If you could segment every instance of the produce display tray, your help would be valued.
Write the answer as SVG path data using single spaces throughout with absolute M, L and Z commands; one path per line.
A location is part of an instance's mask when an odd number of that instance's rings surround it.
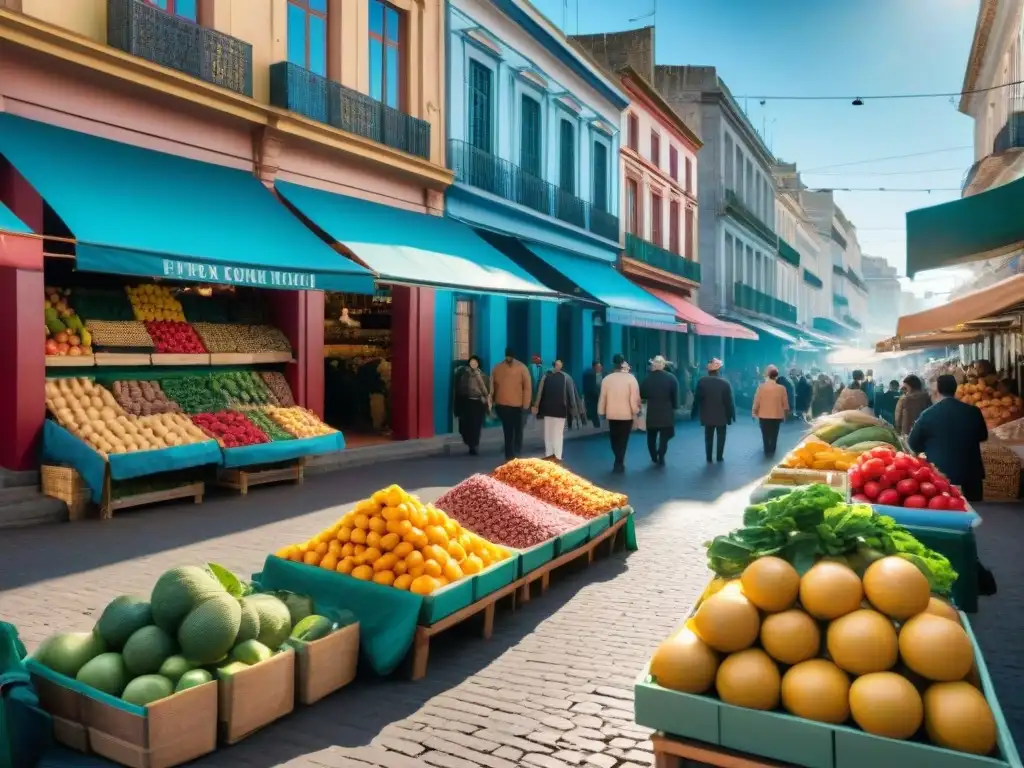
M 613 524 L 626 517 L 633 514 L 634 510 L 631 506 L 628 505 L 620 508 L 614 509 L 610 512 L 611 518 L 611 523 Z
M 47 355 L 45 359 L 45 364 L 47 368 L 66 367 L 91 367 L 96 365 L 95 355 L 80 355 L 76 356 L 56 355 Z
M 155 353 L 150 356 L 152 366 L 210 366 L 210 354 L 183 354 L 161 353 Z
M 588 527 L 589 538 L 596 537 L 609 528 L 612 522 L 612 514 L 608 512 L 593 518 Z
M 249 365 L 256 364 L 256 353 L 210 353 L 210 365 Z
M 555 538 L 555 557 L 560 556 L 578 548 L 587 542 L 590 537 L 590 530 L 591 522 L 587 521 L 580 526 L 564 533 Z
M 253 363 L 258 364 L 272 364 L 289 363 L 294 362 L 293 357 L 291 352 L 273 351 L 275 352 L 262 352 L 252 353 Z
M 151 365 L 151 354 L 148 352 L 132 353 L 110 352 L 97 352 L 94 356 L 96 366 L 147 366 Z
M 898 523 L 902 525 L 914 525 L 951 530 L 968 530 L 981 524 L 982 518 L 968 503 L 967 512 L 945 511 L 877 505 L 872 505 L 873 509 L 879 514 L 891 517 Z
M 518 557 L 516 578 L 520 578 L 551 561 L 555 556 L 557 538 L 553 538 L 527 549 L 519 551 Z
M 482 599 L 502 588 L 510 584 L 518 577 L 519 557 L 514 554 L 507 559 L 492 565 L 472 577 L 473 585 L 473 600 L 477 601 Z
M 998 757 L 983 757 L 952 751 L 915 741 L 903 741 L 873 736 L 853 727 L 829 725 L 799 718 L 777 711 L 766 712 L 731 706 L 710 695 L 687 694 L 659 687 L 651 678 L 648 665 L 640 674 L 634 686 L 634 722 L 672 736 L 704 742 L 740 752 L 807 768 L 904 768 L 921 765 L 932 768 L 1023 768 L 998 701 L 982 655 L 965 614 L 961 613 L 961 621 L 972 643 L 979 677 L 997 725 Z M 690 613 L 691 618 L 701 600 Z
M 767 485 L 791 485 L 795 486 L 819 483 L 825 484 L 845 493 L 849 485 L 846 472 L 827 470 L 794 469 L 776 466 L 769 471 L 767 478 L 763 481 Z

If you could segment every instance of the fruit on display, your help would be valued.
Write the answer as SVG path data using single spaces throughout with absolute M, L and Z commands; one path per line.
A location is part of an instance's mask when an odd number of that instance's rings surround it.
M 854 451 L 841 449 L 819 439 L 812 437 L 793 449 L 783 460 L 779 466 L 791 469 L 808 469 L 828 471 L 836 470 L 845 472 L 854 463 L 860 454 Z
M 514 459 L 498 467 L 491 475 L 499 481 L 559 508 L 582 517 L 591 518 L 628 505 L 627 495 L 602 489 L 558 465 L 541 459 Z
M 238 411 L 230 410 L 222 410 L 214 413 L 199 413 L 192 416 L 192 421 L 210 437 L 217 440 L 220 445 L 225 448 L 233 448 L 270 442 L 268 436 L 261 430 L 244 414 Z
M 285 377 L 282 373 L 274 371 L 267 371 L 259 374 L 278 404 L 284 407 L 291 407 L 296 404 L 290 388 Z
M 427 595 L 510 557 L 508 550 L 462 527 L 459 523 L 432 505 L 427 506 L 395 484 L 361 501 L 333 525 L 306 542 L 285 546 L 276 553 L 278 557 L 348 575 L 354 578 L 423 595 Z
M 860 451 L 863 443 L 882 442 L 890 444 L 897 448 L 901 447 L 900 436 L 893 427 L 883 420 L 865 412 L 855 410 L 824 415 L 812 422 L 809 434 L 819 440 L 839 448 Z
M 294 435 L 283 428 L 272 419 L 263 411 L 258 408 L 246 408 L 244 411 L 245 414 L 255 426 L 265 433 L 270 440 L 274 442 L 285 440 L 291 440 L 296 439 Z
M 245 371 L 235 371 L 231 372 L 216 373 L 211 376 L 210 386 L 212 390 L 222 395 L 229 405 L 277 405 L 277 401 L 262 380 L 255 372 Z
M 138 416 L 145 416 L 164 413 L 177 413 L 181 411 L 180 406 L 168 398 L 158 381 L 138 380 L 124 380 L 114 382 L 111 388 L 118 403 L 126 412 Z
M 176 299 L 171 289 L 165 286 L 150 283 L 131 286 L 125 286 L 125 291 L 131 304 L 135 319 L 142 322 L 163 321 L 172 321 L 184 323 L 185 319 L 181 303 Z
M 70 305 L 71 290 L 47 287 L 44 310 L 46 333 L 45 354 L 49 356 L 79 356 L 92 354 L 92 340 L 91 335 Z
M 223 395 L 212 388 L 212 379 L 208 376 L 180 376 L 161 379 L 161 386 L 164 392 L 170 399 L 178 404 L 185 413 L 192 414 L 217 412 L 226 408 L 227 402 Z
M 192 325 L 201 338 L 208 351 L 214 353 L 291 352 L 291 346 L 283 332 L 273 326 L 198 322 Z
M 155 320 L 144 323 L 148 332 L 153 341 L 155 352 L 163 354 L 204 354 L 206 350 L 194 329 L 186 322 L 174 320 Z
M 587 520 L 564 511 L 482 474 L 475 474 L 455 486 L 436 500 L 435 505 L 468 529 L 497 544 L 522 549 L 531 547 L 586 524 Z
M 266 412 L 270 418 L 297 438 L 309 438 L 333 434 L 336 430 L 323 423 L 316 415 L 306 409 L 296 406 L 286 408 L 282 407 L 268 406 Z
M 658 646 L 650 662 L 650 678 L 662 687 L 691 694 L 716 694 L 723 703 L 754 709 L 783 711 L 804 719 L 833 724 L 854 723 L 869 734 L 907 740 L 918 734 L 923 723 L 929 741 L 938 746 L 979 755 L 990 755 L 996 746 L 995 718 L 983 694 L 968 681 L 974 665 L 974 646 L 955 611 L 941 616 L 927 610 L 932 598 L 929 583 L 914 564 L 895 555 L 874 560 L 862 577 L 845 563 L 820 560 L 802 575 L 783 558 L 769 557 L 767 567 L 754 560 L 733 580 L 715 579 L 684 628 Z M 842 598 L 855 580 L 862 584 L 853 594 L 868 595 L 869 602 L 844 598 L 842 613 L 833 605 L 824 619 L 820 603 L 812 614 L 804 600 L 826 600 L 828 591 Z M 794 581 L 799 582 L 797 603 L 790 603 Z M 785 592 L 785 600 L 769 591 L 773 583 Z
M 993 428 L 1019 419 L 1024 413 L 1024 400 L 1007 389 L 1001 386 L 997 376 L 993 375 L 973 382 L 968 382 L 958 385 L 955 396 L 958 400 L 974 405 L 980 409 L 989 427 Z
M 135 596 L 118 596 L 105 607 L 99 621 L 91 632 L 58 633 L 46 639 L 32 655 L 33 661 L 107 694 L 141 706 L 255 665 L 290 647 L 326 636 L 341 624 L 312 613 L 312 600 L 301 598 L 310 605 L 311 613 L 295 626 L 287 604 L 275 594 L 253 593 L 252 587 L 221 566 L 212 563 L 206 568 L 183 566 L 166 571 L 156 582 L 149 599 Z M 345 621 L 352 623 L 356 618 L 345 611 Z
M 137 321 L 111 321 L 88 319 L 86 323 L 86 329 L 90 332 L 94 347 L 112 348 L 116 349 L 120 348 L 151 351 L 153 347 L 153 342 L 144 324 Z
M 848 473 L 853 501 L 889 506 L 957 512 L 968 511 L 967 503 L 958 487 L 951 485 L 947 477 L 926 459 L 916 457 L 900 452 L 889 446 L 880 446 L 862 454 Z

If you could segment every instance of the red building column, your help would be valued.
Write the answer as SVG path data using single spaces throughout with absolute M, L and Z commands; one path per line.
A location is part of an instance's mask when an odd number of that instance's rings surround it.
M 392 301 L 392 362 L 390 404 L 391 410 L 391 424 L 395 437 L 400 440 L 433 437 L 434 307 L 434 291 L 426 288 L 395 286 L 391 289 Z
M 308 408 L 322 418 L 324 410 L 324 294 L 319 291 L 269 291 L 270 299 L 276 325 L 284 332 L 292 346 L 295 362 L 286 366 L 285 375 L 298 405 Z
M 38 466 L 39 437 L 45 416 L 45 348 L 43 254 L 42 239 L 0 234 L 0 357 L 6 369 L 4 376 L 0 376 L 0 431 L 5 437 L 0 443 L 0 466 L 12 470 L 28 470 Z M 43 202 L 33 188 L 8 164 L 0 159 L 0 200 L 34 231 L 43 232 Z

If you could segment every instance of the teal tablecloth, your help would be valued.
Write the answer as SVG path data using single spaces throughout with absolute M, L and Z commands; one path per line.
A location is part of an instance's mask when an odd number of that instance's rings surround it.
M 346 446 L 341 431 L 312 438 L 285 440 L 235 448 L 222 449 L 224 467 L 232 468 L 270 464 L 289 461 L 301 457 L 342 451 Z

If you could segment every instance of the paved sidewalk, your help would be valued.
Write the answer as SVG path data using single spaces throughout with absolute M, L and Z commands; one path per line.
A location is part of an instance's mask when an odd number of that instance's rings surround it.
M 567 447 L 567 463 L 598 483 L 627 491 L 638 512 L 639 552 L 597 560 L 595 565 L 554 580 L 548 593 L 515 612 L 499 612 L 493 639 L 483 642 L 471 628 L 453 630 L 432 643 L 428 676 L 423 681 L 361 679 L 345 690 L 270 727 L 238 745 L 197 761 L 196 766 L 306 766 L 486 768 L 589 766 L 607 768 L 649 765 L 653 762 L 646 731 L 632 722 L 632 684 L 654 646 L 680 621 L 707 580 L 701 542 L 737 523 L 750 485 L 767 471 L 756 426 L 746 423 L 730 429 L 725 464 L 705 465 L 701 431 L 694 425 L 683 425 L 671 448 L 667 470 L 651 467 L 641 435 L 633 437 L 626 476 L 609 475 L 610 453 L 605 439 L 581 440 Z M 175 564 L 216 561 L 247 575 L 259 568 L 268 552 L 322 528 L 346 507 L 382 485 L 395 481 L 431 500 L 473 471 L 487 471 L 498 462 L 495 456 L 427 459 L 311 478 L 302 489 L 287 487 L 255 489 L 248 498 L 213 499 L 200 507 L 176 506 L 124 514 L 112 522 L 13 532 L 0 540 L 0 617 L 18 624 L 30 648 L 54 630 L 90 628 L 98 610 L 117 593 L 146 593 L 159 573 Z M 993 652 L 999 659 L 1008 654 L 1015 640 L 996 637 Z M 781 451 L 797 440 L 797 427 L 783 430 Z M 991 563 L 1002 583 L 1013 578 Z M 1021 582 L 1006 583 L 1008 593 Z

